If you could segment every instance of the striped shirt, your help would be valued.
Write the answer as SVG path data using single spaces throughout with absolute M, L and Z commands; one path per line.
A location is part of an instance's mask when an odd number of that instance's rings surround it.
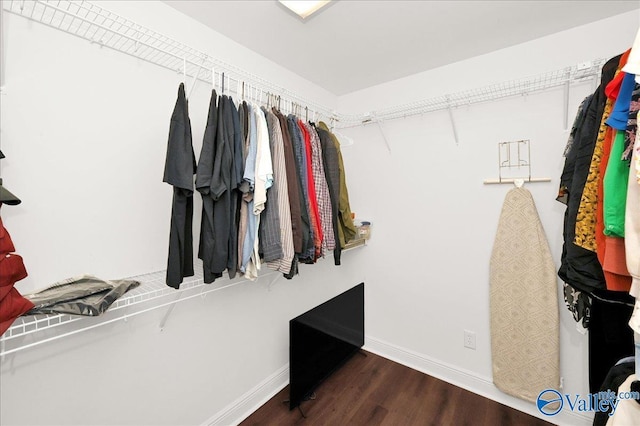
M 265 116 L 266 134 L 268 137 L 268 149 L 270 172 L 270 186 L 266 192 L 266 200 L 264 209 L 261 214 L 259 232 L 259 237 L 260 251 L 263 257 L 263 261 L 268 262 L 277 260 L 283 258 L 280 224 L 280 213 L 278 207 L 278 200 L 280 189 L 273 177 L 273 147 L 275 140 L 273 124 L 266 116 L 268 111 L 263 107 L 261 111 Z
M 287 119 L 278 111 L 274 109 L 273 112 L 279 120 L 282 134 L 284 149 L 285 165 L 287 173 L 287 184 L 294 245 L 295 253 L 301 253 L 303 245 L 303 232 L 302 215 L 300 201 L 299 179 L 298 179 L 293 148 L 288 129 Z
M 267 262 L 267 266 L 271 269 L 276 270 L 285 274 L 289 274 L 295 253 L 294 247 L 291 214 L 289 202 L 287 175 L 285 160 L 284 144 L 283 137 L 279 121 L 275 114 L 268 112 L 266 114 L 268 124 L 271 148 L 274 182 L 272 187 L 269 191 L 269 201 L 266 209 L 277 208 L 279 219 L 281 247 L 283 256 L 279 259 Z

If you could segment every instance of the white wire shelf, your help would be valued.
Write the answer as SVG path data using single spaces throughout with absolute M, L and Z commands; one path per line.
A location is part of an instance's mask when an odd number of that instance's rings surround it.
M 163 328 L 175 304 L 196 297 L 203 297 L 209 293 L 229 288 L 240 284 L 253 282 L 241 277 L 232 280 L 222 277 L 210 284 L 204 284 L 201 261 L 197 260 L 194 266 L 195 276 L 186 278 L 177 290 L 165 284 L 166 272 L 162 271 L 131 277 L 126 279 L 139 281 L 140 285 L 126 293 L 112 304 L 104 314 L 95 317 L 61 314 L 19 316 L 12 325 L 0 338 L 0 357 L 14 353 L 111 323 L 126 320 L 131 317 L 164 307 L 169 307 L 159 326 Z M 283 275 L 269 269 L 264 264 L 257 281 L 269 278 L 269 287 Z M 365 245 L 365 239 L 358 239 L 349 243 L 343 251 L 351 250 Z
M 177 302 L 177 299 L 164 304 L 160 302 L 144 309 L 134 309 L 146 302 L 156 301 L 170 295 L 178 295 L 187 291 L 204 285 L 201 265 L 196 265 L 196 275 L 186 278 L 178 290 L 171 288 L 165 284 L 165 271 L 146 274 L 129 278 L 140 282 L 139 286 L 126 293 L 112 304 L 104 315 L 96 317 L 62 314 L 36 315 L 22 316 L 16 319 L 10 328 L 0 337 L 0 356 L 6 355 L 73 334 L 133 316 Z M 43 331 L 60 328 L 77 322 L 84 322 L 84 324 L 76 327 L 71 331 L 49 336 L 43 336 Z M 212 283 L 209 291 L 218 290 L 236 282 L 227 282 L 222 286 Z M 108 317 L 108 321 L 102 319 Z
M 280 95 L 283 109 L 305 113 L 303 107 L 308 107 L 309 112 L 328 119 L 332 118 L 332 111 L 325 106 L 299 96 L 295 93 L 254 74 L 220 60 L 198 50 L 91 3 L 87 1 L 49 0 L 5 0 L 1 2 L 5 10 L 100 45 L 197 79 L 211 85 L 215 74 L 217 90 L 225 86 L 225 93 L 234 93 L 239 96 L 244 92 L 246 99 L 266 100 L 269 95 Z
M 517 96 L 522 96 L 561 87 L 566 87 L 572 84 L 583 83 L 598 78 L 606 59 L 596 59 L 591 61 L 560 69 L 518 79 L 511 80 L 474 89 L 454 93 L 413 102 L 363 114 L 349 115 L 339 115 L 337 120 L 341 122 L 338 127 L 345 128 L 357 126 L 371 122 L 392 120 L 437 111 L 444 110 Z
M 207 54 L 86 1 L 52 0 L 3 0 L 2 4 L 5 10 L 92 42 L 211 84 L 215 74 L 216 87 L 221 88 L 223 75 L 227 91 L 240 96 L 243 82 L 245 83 L 245 99 L 266 100 L 271 95 L 280 96 L 281 101 L 280 107 L 284 112 L 305 113 L 305 106 L 317 119 L 324 118 L 333 122 L 336 128 L 349 128 L 373 122 L 380 122 L 511 97 L 525 95 L 582 82 L 598 77 L 605 59 L 597 59 L 561 69 L 465 91 L 439 96 L 375 111 L 355 114 L 347 114 L 336 112 L 331 108 L 302 97 L 287 89 L 249 72 L 215 58 Z
M 140 282 L 139 286 L 131 290 L 114 302 L 104 314 L 94 317 L 60 314 L 20 316 L 0 338 L 0 356 L 4 356 L 88 330 L 118 321 L 126 320 L 131 317 L 163 307 L 170 307 L 160 325 L 162 329 L 174 305 L 179 302 L 195 297 L 203 297 L 208 293 L 225 289 L 242 283 L 251 282 L 241 277 L 233 280 L 221 278 L 210 284 L 204 284 L 202 273 L 202 265 L 199 260 L 195 265 L 195 275 L 185 279 L 178 290 L 172 288 L 165 284 L 165 271 L 156 272 L 128 278 Z M 277 280 L 280 274 L 264 268 L 265 272 L 260 275 L 259 279 L 275 275 Z

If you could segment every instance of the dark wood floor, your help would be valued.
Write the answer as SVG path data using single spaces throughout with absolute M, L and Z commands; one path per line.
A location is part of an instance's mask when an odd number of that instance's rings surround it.
M 478 426 L 515 425 L 522 426 L 551 424 L 539 419 L 419 372 L 366 351 L 365 355 L 357 354 L 316 389 L 316 398 L 302 403 L 301 407 L 308 418 L 304 419 L 298 410 L 289 411 L 288 404 L 283 403 L 288 397 L 288 386 L 244 421 L 240 426 L 257 425 L 399 425 L 469 425 Z

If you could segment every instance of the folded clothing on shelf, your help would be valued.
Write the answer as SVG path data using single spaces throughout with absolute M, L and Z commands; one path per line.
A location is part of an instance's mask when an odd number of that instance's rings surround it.
M 128 291 L 140 285 L 139 281 L 129 280 L 104 280 L 91 275 L 83 275 L 61 281 L 43 290 L 25 296 L 25 298 L 34 304 L 34 308 L 27 312 L 28 315 L 57 313 L 90 316 L 97 316 L 103 313 L 119 298 Z

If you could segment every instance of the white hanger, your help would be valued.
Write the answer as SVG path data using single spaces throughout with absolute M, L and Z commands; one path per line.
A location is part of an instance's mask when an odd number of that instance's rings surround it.
M 355 143 L 353 139 L 337 131 L 333 131 L 334 135 L 335 135 L 339 142 L 341 147 L 350 146 L 354 145 L 354 143 Z
M 516 188 L 522 188 L 524 184 L 524 179 L 514 179 L 513 182 Z
M 186 86 L 187 82 L 186 77 L 186 69 L 187 65 L 186 61 L 186 57 L 184 57 L 183 60 L 183 82 L 185 86 L 185 92 L 186 90 Z
M 187 99 L 188 98 L 190 98 L 191 94 L 196 86 L 201 69 L 202 70 L 204 63 L 204 58 L 203 61 L 199 66 L 193 78 L 192 82 L 192 86 L 188 93 Z M 185 78 L 186 80 L 186 75 Z M 186 65 L 186 61 L 185 64 Z M 185 67 L 186 70 L 186 66 Z

